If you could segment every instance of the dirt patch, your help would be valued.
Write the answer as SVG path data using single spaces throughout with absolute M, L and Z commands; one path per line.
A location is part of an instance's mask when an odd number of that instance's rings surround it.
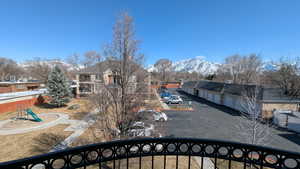
M 64 139 L 69 136 L 72 132 L 68 132 L 62 131 L 69 125 L 57 125 L 57 126 L 45 129 L 32 132 L 28 133 L 3 136 L 0 137 L 0 147 L 1 151 L 0 156 L 0 162 L 22 158 L 23 158 L 44 153 L 50 151 L 55 144 L 57 144 L 60 140 Z M 50 135 L 61 138 L 61 139 L 57 140 L 57 142 L 47 142 L 47 144 L 42 144 L 37 140 L 41 140 L 45 138 L 49 138 Z

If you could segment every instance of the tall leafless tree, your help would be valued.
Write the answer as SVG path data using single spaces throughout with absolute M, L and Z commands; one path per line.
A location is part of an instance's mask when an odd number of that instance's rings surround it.
M 259 98 L 261 97 L 261 93 L 262 91 L 260 86 L 256 86 L 252 88 L 245 89 L 241 102 L 241 106 L 244 111 L 243 110 L 244 115 L 240 117 L 240 122 L 239 120 L 237 124 L 238 130 L 241 132 L 237 133 L 241 136 L 241 139 L 247 143 L 251 144 L 260 145 L 264 145 L 269 142 L 270 136 L 270 125 L 268 124 L 262 124 L 262 114 L 260 106 Z
M 246 87 L 243 92 L 243 95 L 240 101 L 241 106 L 243 110 L 242 112 L 242 116 L 238 117 L 236 121 L 235 127 L 236 127 L 238 132 L 236 133 L 239 138 L 239 141 L 244 142 L 249 144 L 258 145 L 264 146 L 270 143 L 271 137 L 271 124 L 267 123 L 262 123 L 262 117 L 261 106 L 259 101 L 262 96 L 262 89 L 260 85 L 256 85 L 248 88 Z M 256 152 L 250 152 L 247 156 L 251 159 L 255 159 L 260 155 Z M 257 166 L 252 164 L 248 164 L 250 169 L 251 168 L 257 168 Z
M 161 79 L 162 81 L 166 81 L 167 79 L 167 73 L 170 73 L 171 71 L 172 65 L 172 61 L 171 61 L 168 59 L 161 59 L 157 61 L 154 65 L 154 66 L 161 75 Z
M 138 46 L 139 42 L 135 38 L 135 34 L 133 22 L 133 18 L 126 13 L 122 13 L 117 19 L 113 29 L 113 39 L 111 43 L 107 45 L 103 52 L 106 57 L 105 63 L 115 76 L 116 80 L 116 84 L 104 84 L 100 92 L 95 97 L 99 99 L 93 99 L 96 103 L 100 116 L 99 116 L 102 121 L 102 128 L 110 131 L 112 135 L 116 134 L 113 128 L 117 129 L 119 137 L 124 137 L 128 135 L 129 128 L 133 123 L 136 117 L 136 110 L 144 103 L 142 98 L 145 87 L 144 81 L 146 77 L 140 72 L 143 71 L 142 64 L 144 57 L 142 54 L 138 53 Z

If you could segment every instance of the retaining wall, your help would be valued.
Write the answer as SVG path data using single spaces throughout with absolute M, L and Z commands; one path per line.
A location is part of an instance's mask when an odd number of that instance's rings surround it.
M 22 92 L 20 95 L 16 94 L 17 95 L 9 97 L 7 96 L 5 97 L 0 95 L 0 114 L 3 113 L 12 112 L 16 111 L 20 109 L 25 109 L 37 104 L 40 104 L 46 101 L 47 100 L 47 96 L 44 95 L 42 91 L 41 92 L 27 93 L 22 94 Z M 18 93 L 17 91 L 16 93 Z

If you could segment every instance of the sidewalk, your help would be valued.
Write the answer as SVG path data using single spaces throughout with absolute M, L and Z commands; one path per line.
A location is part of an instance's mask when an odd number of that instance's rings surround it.
M 168 105 L 162 101 L 160 97 L 156 91 L 155 94 L 157 98 L 160 102 L 161 105 L 164 110 L 169 110 L 170 109 Z
M 93 112 L 91 112 L 85 116 L 82 120 L 69 120 L 65 122 L 68 124 L 72 124 L 63 131 L 73 131 L 74 133 L 72 134 L 63 141 L 57 145 L 51 150 L 49 151 L 51 152 L 68 148 L 76 139 L 86 131 L 89 127 L 95 123 L 94 116 L 96 113 L 95 109 Z

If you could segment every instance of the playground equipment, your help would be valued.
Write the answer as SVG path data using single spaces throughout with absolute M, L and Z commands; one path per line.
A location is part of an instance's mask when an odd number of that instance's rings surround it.
M 39 122 L 43 121 L 42 119 L 37 116 L 37 114 L 36 114 L 31 110 L 33 109 L 27 108 L 25 108 L 29 106 L 24 105 L 19 105 L 17 108 L 17 115 L 15 119 L 18 120 L 28 120 L 30 115 L 32 117 L 34 121 Z
M 33 116 L 31 117 L 35 120 L 34 121 L 38 122 L 42 122 L 43 120 L 36 115 L 38 114 L 36 114 L 30 109 L 26 109 L 26 113 L 31 116 Z

